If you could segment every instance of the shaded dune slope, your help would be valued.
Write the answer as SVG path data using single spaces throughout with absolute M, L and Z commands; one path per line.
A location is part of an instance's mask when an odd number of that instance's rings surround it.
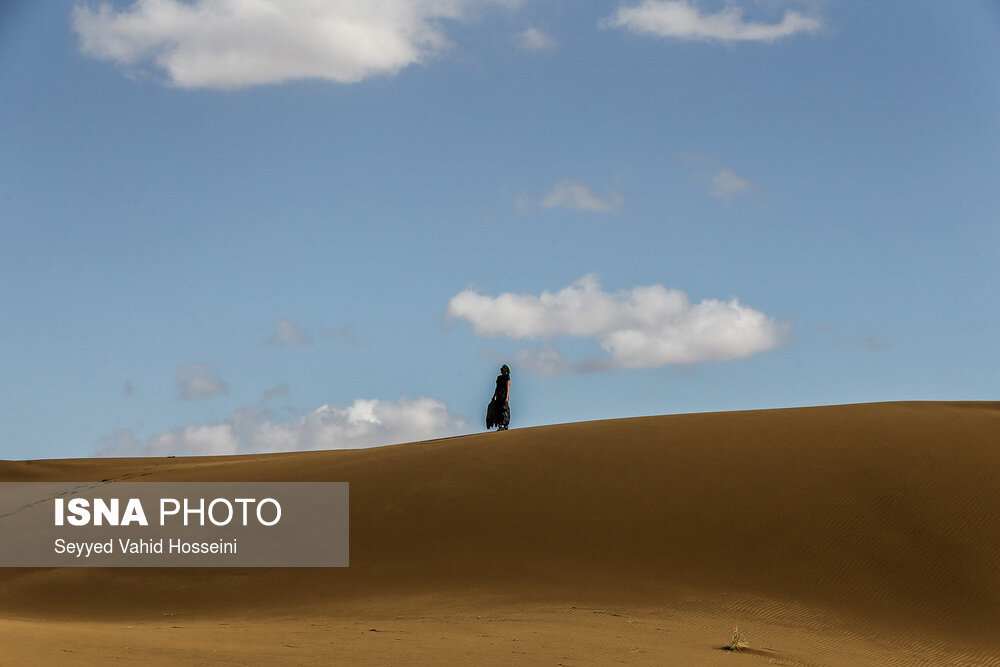
M 397 596 L 501 595 L 541 600 L 607 599 L 655 607 L 691 595 L 764 598 L 872 621 L 984 636 L 1000 626 L 1000 403 L 892 403 L 639 418 L 541 427 L 373 449 L 216 458 L 104 459 L 0 463 L 0 480 L 265 481 L 347 481 L 351 483 L 351 567 L 339 569 L 0 569 L 0 611 L 10 614 L 103 617 L 160 615 L 166 606 L 185 613 L 212 613 L 225 608 L 267 611 L 348 604 Z

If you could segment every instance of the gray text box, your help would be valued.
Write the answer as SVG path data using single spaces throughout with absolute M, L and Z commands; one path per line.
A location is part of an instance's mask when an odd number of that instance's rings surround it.
M 342 482 L 106 482 L 0 482 L 0 567 L 346 567 L 349 563 L 349 484 Z

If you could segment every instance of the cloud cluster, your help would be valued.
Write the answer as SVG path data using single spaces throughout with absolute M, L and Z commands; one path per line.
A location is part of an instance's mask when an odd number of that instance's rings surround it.
M 403 399 L 395 402 L 372 399 L 357 399 L 348 407 L 324 405 L 292 421 L 274 421 L 272 413 L 260 404 L 249 406 L 236 411 L 222 423 L 191 425 L 154 435 L 142 443 L 129 429 L 121 430 L 103 440 L 98 455 L 103 456 L 213 456 L 254 453 L 361 448 L 444 437 L 467 432 L 467 424 L 449 412 L 445 402 L 431 398 Z
M 175 376 L 176 384 L 179 397 L 184 400 L 199 400 L 222 394 L 228 393 L 228 387 L 226 383 L 217 377 L 209 364 L 195 363 L 187 363 L 178 365 Z
M 232 89 L 302 79 L 318 79 L 351 84 L 376 75 L 391 75 L 411 65 L 427 62 L 450 46 L 445 22 L 464 19 L 472 10 L 489 4 L 518 6 L 520 0 L 137 0 L 121 9 L 104 2 L 95 7 L 86 2 L 73 8 L 72 21 L 83 54 L 133 69 L 151 61 L 164 71 L 172 84 L 185 88 Z M 789 10 L 778 24 L 746 21 L 740 8 L 732 5 L 716 13 L 705 13 L 691 0 L 643 0 L 637 6 L 621 6 L 602 25 L 663 37 L 690 40 L 771 42 L 791 35 L 819 30 L 822 20 Z M 522 50 L 552 50 L 557 40 L 531 25 L 514 37 Z
M 598 197 L 585 185 L 572 180 L 564 180 L 556 185 L 551 191 L 540 200 L 539 204 L 545 209 L 564 208 L 603 213 L 615 213 L 625 201 L 617 192 L 612 192 L 605 198 Z
M 604 292 L 595 275 L 588 275 L 557 292 L 544 291 L 539 295 L 504 293 L 494 297 L 482 295 L 473 290 L 464 290 L 450 300 L 447 310 L 448 320 L 468 320 L 478 336 L 546 340 L 559 336 L 594 339 L 608 356 L 575 363 L 568 363 L 551 344 L 537 350 L 522 351 L 518 361 L 526 369 L 545 375 L 556 375 L 570 371 L 587 372 L 658 367 L 669 364 L 687 364 L 744 358 L 777 347 L 789 326 L 733 299 L 727 301 L 708 299 L 694 305 L 684 292 L 659 285 L 641 286 L 613 293 Z
M 742 8 L 730 5 L 716 13 L 702 12 L 695 2 L 688 0 L 643 0 L 638 5 L 620 8 L 613 16 L 605 20 L 604 25 L 628 30 L 637 33 L 684 40 L 731 42 L 746 41 L 770 43 L 782 38 L 805 32 L 813 32 L 822 28 L 822 20 L 793 11 L 787 11 L 779 23 L 763 23 L 744 20 Z
M 73 10 L 73 26 L 79 38 L 82 52 L 92 57 L 130 67 L 150 59 L 166 72 L 171 82 L 179 87 L 228 89 L 300 79 L 321 79 L 344 83 L 357 82 L 374 75 L 391 74 L 412 64 L 423 63 L 449 44 L 441 20 L 462 18 L 474 0 L 192 0 L 138 0 L 121 11 L 103 3 L 96 8 L 80 4 Z

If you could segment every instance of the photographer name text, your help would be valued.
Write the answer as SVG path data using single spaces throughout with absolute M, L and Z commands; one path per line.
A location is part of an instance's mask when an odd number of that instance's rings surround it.
M 237 539 L 219 540 L 212 542 L 187 541 L 177 538 L 141 539 L 113 539 L 105 541 L 83 542 L 74 542 L 59 538 L 54 541 L 54 553 L 71 555 L 77 558 L 88 558 L 96 554 L 115 554 L 116 544 L 121 555 L 166 554 L 192 554 L 235 555 L 237 551 Z

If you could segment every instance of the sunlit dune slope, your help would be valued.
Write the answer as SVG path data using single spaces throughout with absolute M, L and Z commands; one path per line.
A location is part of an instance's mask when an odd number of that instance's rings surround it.
M 350 481 L 351 567 L 339 569 L 102 569 L 0 570 L 0 610 L 15 614 L 104 617 L 159 615 L 166 605 L 182 613 L 213 613 L 224 608 L 280 610 L 413 595 L 499 595 L 536 600 L 606 599 L 649 606 L 667 605 L 677 596 L 754 596 L 884 623 L 985 635 L 1000 627 L 1000 403 L 896 403 L 639 418 L 550 426 L 372 449 L 215 458 L 105 459 L 0 463 L 3 480 L 264 481 Z

